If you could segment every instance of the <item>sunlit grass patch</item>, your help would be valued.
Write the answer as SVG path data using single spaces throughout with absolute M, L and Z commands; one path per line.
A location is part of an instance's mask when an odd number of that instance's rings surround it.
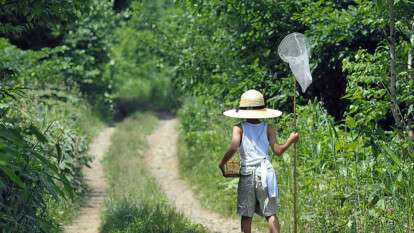
M 193 224 L 164 203 L 163 202 L 155 203 L 157 202 L 149 203 L 142 203 L 138 205 L 125 200 L 121 202 L 113 209 L 108 210 L 108 217 L 102 230 L 103 232 L 120 233 L 141 232 L 145 233 L 174 232 L 180 233 L 201 232 L 205 232 L 202 227 Z

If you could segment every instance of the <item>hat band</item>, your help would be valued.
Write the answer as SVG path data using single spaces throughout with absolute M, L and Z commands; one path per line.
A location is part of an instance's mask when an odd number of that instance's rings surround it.
M 255 110 L 264 109 L 265 107 L 265 105 L 262 105 L 258 106 L 252 106 L 242 107 L 238 107 L 236 108 L 236 112 L 238 112 L 238 110 Z

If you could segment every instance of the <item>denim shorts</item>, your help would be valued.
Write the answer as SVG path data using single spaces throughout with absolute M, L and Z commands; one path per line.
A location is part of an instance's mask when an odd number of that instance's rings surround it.
M 241 175 L 239 181 L 237 195 L 237 211 L 239 215 L 248 217 L 252 217 L 254 213 L 256 213 L 261 216 L 271 216 L 276 214 L 277 210 L 277 197 L 269 197 L 268 191 L 267 187 L 263 188 L 261 181 L 260 166 L 249 166 L 247 167 L 242 167 L 240 173 Z

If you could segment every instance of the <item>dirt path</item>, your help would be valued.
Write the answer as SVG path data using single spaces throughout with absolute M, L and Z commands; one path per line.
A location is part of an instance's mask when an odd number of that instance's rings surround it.
M 146 161 L 150 170 L 159 183 L 163 191 L 175 206 L 180 211 L 194 223 L 198 223 L 203 225 L 212 232 L 229 233 L 240 233 L 240 225 L 239 220 L 227 218 L 206 209 L 202 207 L 199 201 L 195 198 L 189 185 L 180 177 L 176 152 L 176 147 L 178 135 L 176 129 L 177 123 L 177 119 L 169 119 L 167 120 L 161 120 L 159 128 L 155 130 L 153 134 L 148 137 L 148 150 L 146 153 Z
M 80 212 L 70 225 L 66 226 L 64 230 L 65 233 L 99 233 L 100 222 L 100 212 L 104 202 L 106 187 L 107 189 L 107 183 L 106 183 L 102 165 L 101 164 L 101 160 L 106 151 L 109 147 L 111 143 L 111 138 L 114 128 L 112 127 L 108 127 L 99 134 L 90 145 L 89 152 L 94 158 L 90 168 L 85 167 L 83 171 L 89 190 L 85 202 L 81 208 Z

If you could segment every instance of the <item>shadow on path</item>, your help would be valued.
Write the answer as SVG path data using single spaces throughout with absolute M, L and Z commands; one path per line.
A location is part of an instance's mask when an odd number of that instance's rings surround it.
M 159 101 L 149 102 L 148 100 L 144 100 L 140 97 L 128 98 L 116 98 L 114 101 L 114 108 L 115 110 L 113 118 L 114 123 L 120 122 L 120 121 L 136 112 L 144 112 L 149 111 L 153 112 L 161 119 L 169 119 L 173 118 L 177 110 L 178 105 L 176 100 L 171 100 L 170 104 L 166 104 L 165 101 Z

